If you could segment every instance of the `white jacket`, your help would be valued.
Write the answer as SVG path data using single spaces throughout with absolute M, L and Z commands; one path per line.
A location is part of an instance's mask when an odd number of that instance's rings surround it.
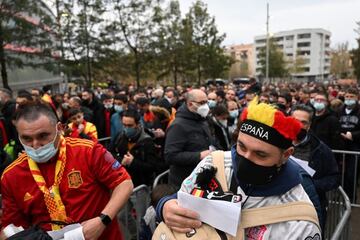
M 245 230 L 245 239 L 249 239 L 264 240 L 268 239 L 275 240 L 281 239 L 288 240 L 321 240 L 321 232 L 317 225 L 308 221 L 288 221 L 285 222 L 249 228 Z M 247 196 L 239 186 L 237 194 L 242 194 L 242 201 L 246 201 L 243 207 L 244 209 L 255 208 L 292 202 L 299 201 L 311 202 L 308 196 L 301 185 L 300 183 L 281 195 L 262 197 L 257 197 Z M 193 190 L 198 173 L 200 172 L 202 168 L 206 168 L 213 166 L 211 154 L 209 156 L 202 160 L 194 170 L 189 177 L 186 178 L 183 182 L 180 190 L 189 193 Z M 225 175 L 229 190 L 233 172 L 231 155 L 231 151 L 224 152 L 224 161 Z

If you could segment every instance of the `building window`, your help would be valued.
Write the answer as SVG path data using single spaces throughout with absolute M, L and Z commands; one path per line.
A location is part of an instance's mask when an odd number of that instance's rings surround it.
M 309 51 L 299 51 L 299 54 L 297 55 L 301 56 L 305 56 L 310 55 L 311 52 Z
M 296 45 L 299 47 L 310 47 L 310 42 L 301 42 Z
M 305 72 L 310 72 L 310 68 L 309 67 L 305 67 L 300 69 L 302 70 L 300 71 Z
M 294 38 L 294 36 L 292 35 L 290 36 L 286 36 L 285 39 L 288 40 L 293 40 Z
M 288 57 L 293 57 L 293 53 L 289 53 L 285 55 Z
M 255 43 L 257 44 L 266 43 L 266 39 L 262 39 L 260 40 L 256 40 Z
M 309 33 L 305 34 L 300 34 L 296 37 L 299 39 L 304 39 L 311 38 L 311 34 Z

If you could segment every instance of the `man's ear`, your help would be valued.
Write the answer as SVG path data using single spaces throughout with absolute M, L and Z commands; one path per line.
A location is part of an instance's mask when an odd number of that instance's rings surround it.
M 285 163 L 289 157 L 294 153 L 294 147 L 290 147 L 284 151 L 282 156 L 284 160 Z
M 59 132 L 63 130 L 64 130 L 63 126 L 61 122 L 57 122 L 56 126 L 56 130 Z

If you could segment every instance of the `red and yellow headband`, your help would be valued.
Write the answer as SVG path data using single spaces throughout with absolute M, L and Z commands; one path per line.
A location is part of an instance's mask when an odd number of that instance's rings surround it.
M 301 123 L 294 118 L 285 116 L 282 112 L 278 110 L 273 106 L 263 103 L 258 103 L 258 99 L 257 97 L 251 101 L 246 109 L 242 112 L 241 117 L 242 125 L 241 123 L 240 131 L 244 133 L 252 136 L 273 145 L 283 149 L 287 149 L 288 147 L 292 146 L 292 141 L 296 139 L 301 130 L 302 126 Z

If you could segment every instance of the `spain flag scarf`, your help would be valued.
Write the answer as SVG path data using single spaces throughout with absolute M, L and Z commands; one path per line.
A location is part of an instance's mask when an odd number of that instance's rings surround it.
M 44 195 L 45 204 L 50 215 L 51 221 L 60 221 L 68 223 L 72 221 L 67 217 L 65 207 L 61 199 L 59 185 L 62 179 L 66 163 L 66 142 L 64 137 L 60 136 L 59 150 L 59 154 L 55 169 L 54 184 L 49 188 L 46 187 L 46 183 L 44 178 L 41 173 L 36 162 L 29 157 L 28 158 L 28 164 L 32 175 L 40 190 Z M 55 224 L 52 224 L 52 230 L 59 230 L 61 227 Z

